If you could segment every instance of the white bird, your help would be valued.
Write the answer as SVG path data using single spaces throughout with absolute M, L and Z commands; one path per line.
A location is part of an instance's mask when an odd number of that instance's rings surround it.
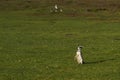
M 76 59 L 78 64 L 83 64 L 83 59 L 81 49 L 83 48 L 80 46 L 78 46 L 78 49 L 75 56 L 75 61 Z
M 55 5 L 55 9 L 58 9 L 58 7 L 56 3 Z

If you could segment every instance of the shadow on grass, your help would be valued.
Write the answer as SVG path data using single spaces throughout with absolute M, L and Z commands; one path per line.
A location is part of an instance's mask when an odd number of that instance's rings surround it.
M 83 64 L 96 64 L 103 63 L 103 62 L 115 60 L 114 58 L 110 59 L 102 60 L 90 62 L 86 62 Z

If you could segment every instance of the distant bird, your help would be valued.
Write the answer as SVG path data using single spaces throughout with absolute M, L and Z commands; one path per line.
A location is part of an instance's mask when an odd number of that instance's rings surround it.
M 56 3 L 54 7 L 56 8 L 54 9 L 58 9 L 58 7 Z
M 78 49 L 74 58 L 76 60 L 77 60 L 78 65 L 79 64 L 83 64 L 84 63 L 83 60 L 82 51 L 81 53 L 82 46 L 78 46 Z

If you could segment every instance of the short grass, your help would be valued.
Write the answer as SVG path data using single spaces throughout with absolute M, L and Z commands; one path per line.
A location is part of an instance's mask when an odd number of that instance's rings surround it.
M 111 18 L 108 20 L 103 17 L 99 17 L 96 19 L 82 18 L 74 17 L 76 18 L 71 17 L 71 18 L 63 16 L 55 15 L 44 16 L 40 15 L 31 15 L 33 11 L 5 11 L 0 13 L 0 80 L 120 80 L 120 28 L 120 24 L 119 17 L 115 18 Z M 74 60 L 74 58 L 78 44 L 84 46 L 83 50 L 83 54 L 85 62 L 86 63 L 82 65 L 78 65 Z

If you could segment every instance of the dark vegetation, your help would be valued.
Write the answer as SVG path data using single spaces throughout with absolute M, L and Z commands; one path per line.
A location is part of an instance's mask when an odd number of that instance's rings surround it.
M 51 9 L 53 8 L 55 4 L 58 4 L 59 7 L 63 9 L 63 13 L 58 16 L 69 17 L 79 17 L 83 18 L 81 17 L 94 18 L 101 18 L 101 17 L 105 19 L 108 18 L 112 19 L 119 20 L 120 14 L 120 1 L 118 0 L 0 0 L 0 10 L 3 11 L 16 11 L 27 10 L 31 10 L 29 11 L 34 10 L 32 13 L 26 15 L 39 16 L 51 16 L 50 12 L 50 8 Z
M 41 8 L 45 9 L 52 6 L 52 5 L 57 4 L 63 7 L 64 8 L 74 9 L 76 10 L 83 9 L 87 11 L 107 11 L 105 10 L 112 11 L 119 11 L 120 9 L 120 1 L 118 0 L 0 0 L 0 9 L 3 10 L 17 10 L 32 9 L 41 9 Z

